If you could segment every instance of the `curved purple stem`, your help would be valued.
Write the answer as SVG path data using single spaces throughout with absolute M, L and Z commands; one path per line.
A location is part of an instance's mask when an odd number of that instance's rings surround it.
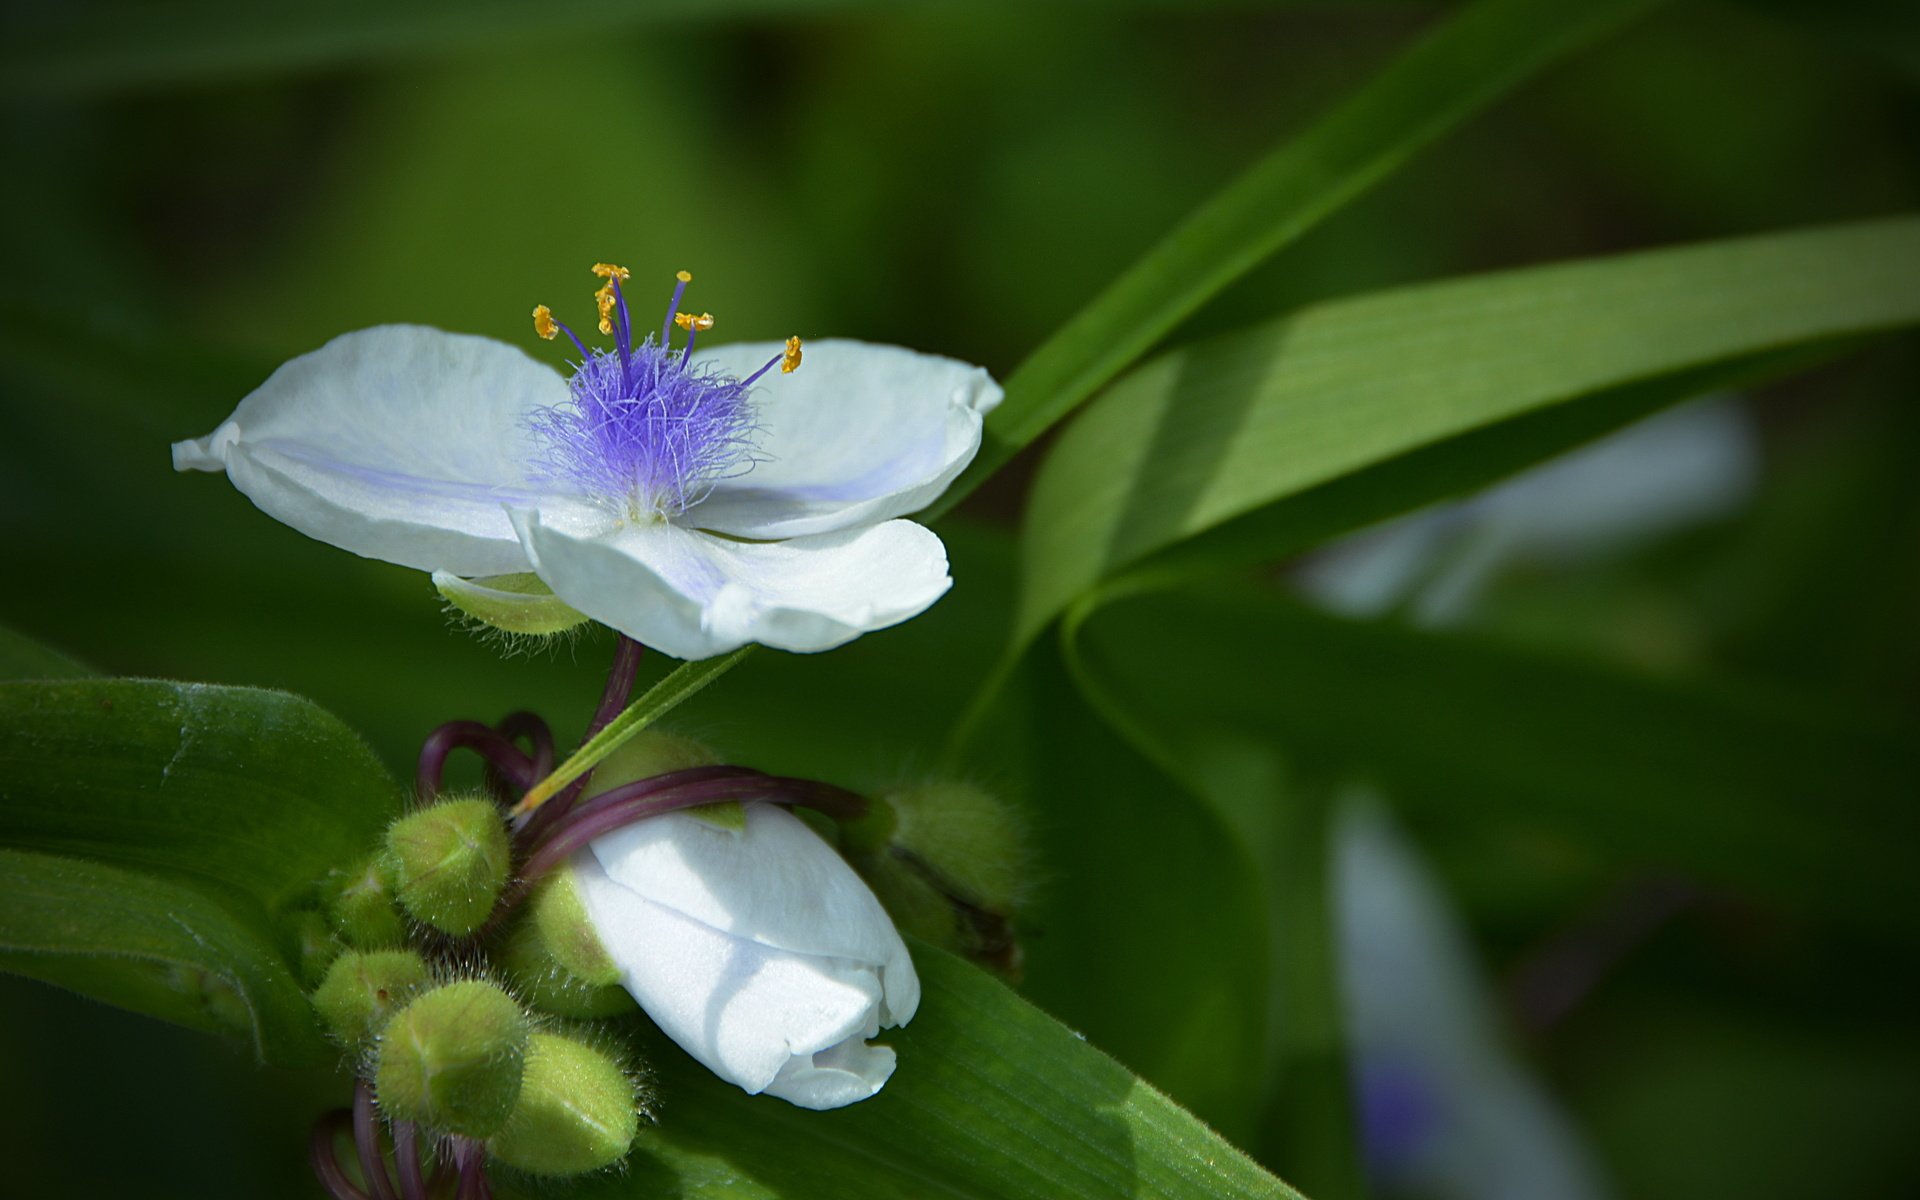
M 498 732 L 510 741 L 526 738 L 531 746 L 531 777 L 536 780 L 550 774 L 555 764 L 555 743 L 551 729 L 545 720 L 531 711 L 521 710 L 510 714 L 501 720 L 496 727 Z
M 334 1200 L 371 1200 L 368 1194 L 351 1181 L 339 1163 L 337 1142 L 340 1134 L 351 1124 L 352 1114 L 346 1109 L 336 1109 L 322 1115 L 316 1122 L 309 1140 L 309 1158 L 311 1167 L 318 1181 Z
M 722 779 L 763 780 L 769 777 L 762 772 L 749 768 L 726 765 L 711 765 L 683 769 L 629 782 L 582 801 L 570 804 L 565 812 L 549 823 L 554 827 L 543 836 L 529 842 L 536 850 L 561 827 L 580 819 L 585 819 L 610 806 L 646 797 L 681 785 Z
M 490 1200 L 491 1190 L 485 1171 L 485 1151 L 483 1143 L 467 1138 L 456 1138 L 454 1144 L 454 1159 L 458 1172 L 456 1200 Z
M 532 786 L 535 779 L 532 760 L 499 731 L 478 721 L 462 720 L 449 722 L 435 729 L 423 745 L 418 765 L 416 783 L 420 799 L 430 800 L 439 794 L 447 758 L 454 749 L 463 748 L 476 751 L 510 783 L 524 791 Z
M 616 788 L 583 804 L 554 826 L 529 858 L 521 873 L 522 881 L 531 885 L 590 842 L 636 821 L 677 810 L 730 800 L 760 800 L 813 807 L 839 815 L 856 815 L 865 811 L 866 801 L 852 792 L 812 781 L 770 776 L 742 768 L 706 768 L 672 773 Z
M 427 1185 L 420 1164 L 417 1128 L 411 1121 L 395 1122 L 393 1130 L 395 1156 L 402 1200 L 427 1200 Z
M 361 1167 L 373 1200 L 400 1200 L 382 1155 L 379 1129 L 373 1103 L 373 1090 L 365 1079 L 356 1080 L 352 1116 L 354 1138 Z
M 600 703 L 587 728 L 583 743 L 598 733 L 625 709 L 630 702 L 644 648 L 640 643 L 621 633 Z

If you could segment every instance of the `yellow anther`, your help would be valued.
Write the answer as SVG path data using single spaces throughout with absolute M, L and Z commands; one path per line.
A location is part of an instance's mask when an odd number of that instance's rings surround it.
M 591 269 L 594 275 L 611 280 L 616 278 L 625 284 L 630 278 L 630 272 L 627 268 L 607 263 L 595 263 Z
M 543 304 L 535 307 L 532 313 L 535 331 L 538 336 L 546 340 L 553 340 L 560 330 L 549 307 Z
M 781 362 L 781 373 L 791 373 L 800 367 L 802 359 L 802 342 L 798 336 L 793 336 L 786 340 L 786 349 Z
M 597 303 L 599 316 L 598 323 L 599 331 L 604 335 L 613 334 L 612 314 L 616 304 L 616 297 L 610 284 L 595 292 L 594 297 Z
M 702 332 L 712 329 L 715 323 L 714 317 L 709 313 L 703 313 L 696 317 L 688 313 L 683 312 L 675 314 L 674 321 L 677 328 L 690 331 Z
M 676 273 L 676 279 L 681 283 L 689 283 L 693 280 L 691 273 L 685 270 L 681 270 Z

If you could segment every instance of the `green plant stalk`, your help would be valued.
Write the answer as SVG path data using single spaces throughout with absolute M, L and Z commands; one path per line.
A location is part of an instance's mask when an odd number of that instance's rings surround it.
M 651 687 L 528 792 L 511 813 L 516 816 L 528 813 L 592 769 L 620 746 L 739 663 L 755 648 L 750 644 L 721 657 L 684 663 Z

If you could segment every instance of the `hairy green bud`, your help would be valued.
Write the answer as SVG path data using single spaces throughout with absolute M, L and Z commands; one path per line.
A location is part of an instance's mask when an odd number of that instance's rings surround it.
M 330 882 L 327 910 L 333 928 L 347 945 L 364 950 L 378 949 L 402 945 L 406 936 L 405 920 L 395 906 L 392 882 L 387 872 L 384 855 L 376 852 L 353 870 L 334 877 Z
M 873 798 L 866 816 L 842 826 L 845 850 L 900 926 L 916 935 L 1015 974 L 1021 958 L 1010 918 L 1025 893 L 1026 853 L 1020 820 L 1007 806 L 986 791 L 965 783 L 935 780 Z
M 503 815 L 493 802 L 482 797 L 439 802 L 398 819 L 387 831 L 385 863 L 400 901 L 411 915 L 434 928 L 458 936 L 472 933 L 486 921 L 505 885 L 510 867 L 510 847 Z
M 620 971 L 602 943 L 588 916 L 575 884 L 572 866 L 564 864 L 539 885 L 501 952 L 500 961 L 534 1006 L 563 1016 L 589 1018 L 618 1015 L 635 1009 L 635 1001 L 620 985 Z
M 380 1105 L 396 1118 L 414 1121 L 438 1131 L 483 1138 L 498 1132 L 518 1102 L 529 1036 L 528 1017 L 502 988 L 482 980 L 466 980 L 442 986 L 418 995 L 389 1021 L 380 1038 L 375 1085 Z
M 533 1174 L 562 1177 L 597 1170 L 619 1161 L 629 1151 L 638 1130 L 639 1106 L 634 1083 L 612 1058 L 581 1042 L 551 1033 L 534 1033 L 530 1040 L 518 1104 L 507 1122 L 487 1145 L 492 1156 L 505 1164 Z
M 312 996 L 312 1004 L 331 1036 L 350 1048 L 368 1045 L 392 1016 L 407 1001 L 431 982 L 426 964 L 419 955 L 409 950 L 365 952 L 349 951 L 336 958 Z
M 288 923 L 294 944 L 294 958 L 303 984 L 310 988 L 318 985 L 343 948 L 326 917 L 314 910 L 300 910 L 291 914 Z

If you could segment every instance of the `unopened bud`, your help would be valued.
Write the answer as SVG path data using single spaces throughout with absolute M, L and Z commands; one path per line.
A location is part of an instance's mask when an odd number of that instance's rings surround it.
M 911 932 L 1011 973 L 1018 970 L 1020 956 L 1010 919 L 1025 891 L 1026 852 L 1019 819 L 1004 803 L 983 790 L 965 783 L 938 781 L 911 786 L 874 798 L 867 815 L 842 828 L 848 853 L 899 923 Z
M 414 1121 L 436 1131 L 485 1138 L 500 1130 L 519 1098 L 529 1033 L 527 1017 L 508 993 L 486 981 L 466 979 L 419 994 L 390 1020 L 380 1037 L 376 1083 L 378 1102 L 395 1118 Z
M 430 982 L 427 967 L 421 957 L 410 950 L 363 952 L 349 951 L 336 958 L 312 997 L 313 1006 L 332 1037 L 349 1048 L 368 1045 L 397 1010 Z
M 343 948 L 326 917 L 314 910 L 300 910 L 292 914 L 288 921 L 294 944 L 294 958 L 303 984 L 310 989 L 318 985 Z
M 506 941 L 498 960 L 536 1008 L 563 1016 L 585 1018 L 612 1016 L 633 1010 L 636 1002 L 619 984 L 620 973 L 589 920 L 574 883 L 572 866 L 564 865 L 541 883 L 528 902 L 527 910 Z
M 572 1176 L 606 1167 L 625 1157 L 637 1133 L 640 1110 L 634 1082 L 611 1057 L 581 1042 L 554 1034 L 534 1033 L 530 1040 L 519 1101 L 507 1122 L 487 1145 L 492 1156 L 507 1165 L 541 1176 Z
M 485 922 L 505 886 L 510 866 L 510 847 L 504 819 L 499 807 L 484 797 L 443 801 L 400 818 L 388 829 L 386 863 L 401 904 L 419 921 L 456 936 L 470 934 Z
M 387 873 L 384 854 L 375 853 L 353 870 L 334 877 L 329 887 L 328 914 L 334 929 L 347 945 L 364 950 L 371 950 L 397 946 L 405 942 L 406 923 L 395 905 L 392 883 Z

